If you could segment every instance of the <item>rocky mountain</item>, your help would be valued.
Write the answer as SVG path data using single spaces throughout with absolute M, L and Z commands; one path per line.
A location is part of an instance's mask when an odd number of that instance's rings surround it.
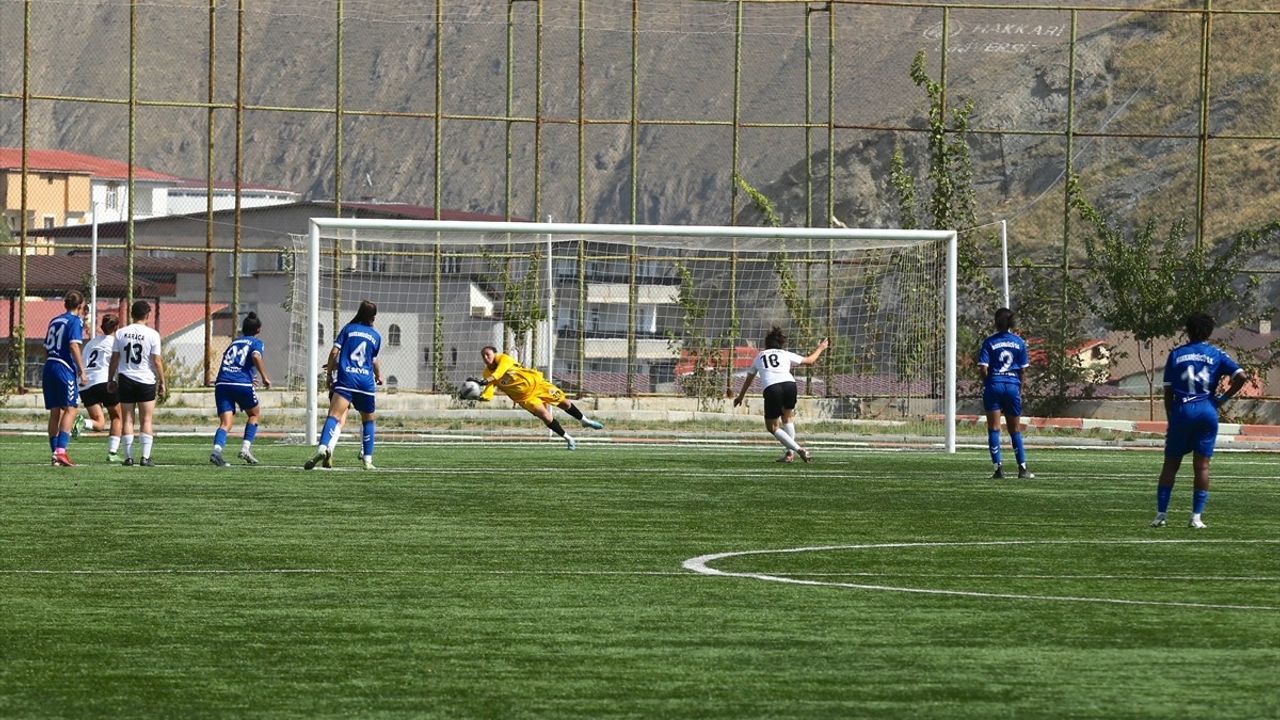
M 135 14 L 133 85 L 138 101 L 134 147 L 139 165 L 186 177 L 205 175 L 209 84 L 213 83 L 215 177 L 235 175 L 236 103 L 243 101 L 241 174 L 246 182 L 284 187 L 318 197 L 375 198 L 526 217 L 605 222 L 724 223 L 751 221 L 751 210 L 734 188 L 733 169 L 770 196 L 791 224 L 825 224 L 829 158 L 837 217 L 850 225 L 896 225 L 894 202 L 887 190 L 888 158 L 900 144 L 915 168 L 925 167 L 920 134 L 899 129 L 923 127 L 927 100 L 907 75 L 916 51 L 928 52 L 932 76 L 941 77 L 942 9 L 876 5 L 750 4 L 651 0 L 592 0 L 581 18 L 578 2 L 508 3 L 497 0 L 446 1 L 438 22 L 435 0 L 344 2 L 339 65 L 337 5 L 306 0 L 261 0 L 245 4 L 242 27 L 235 3 L 194 0 L 143 1 Z M 1117 11 L 1117 7 L 1152 7 L 1150 1 L 1076 1 L 1075 138 L 1066 140 L 1071 11 L 951 8 L 946 72 L 949 100 L 975 102 L 973 148 L 981 218 L 1010 219 L 1017 242 L 1052 253 L 1062 245 L 1062 180 L 1068 158 L 1103 205 L 1125 216 L 1194 212 L 1198 168 L 1199 16 Z M 126 3 L 31 2 L 29 143 L 123 158 L 129 153 L 130 13 Z M 1208 230 L 1222 232 L 1266 217 L 1280 190 L 1271 161 L 1279 152 L 1275 85 L 1265 56 L 1279 22 L 1275 16 L 1226 16 L 1215 21 L 1209 122 L 1213 133 L 1250 137 L 1213 142 L 1209 151 Z M 20 143 L 24 9 L 22 1 L 0 0 L 0 145 Z M 339 101 L 345 113 L 339 140 L 332 109 Z M 828 72 L 828 29 L 835 58 Z M 828 114 L 835 120 L 828 151 Z

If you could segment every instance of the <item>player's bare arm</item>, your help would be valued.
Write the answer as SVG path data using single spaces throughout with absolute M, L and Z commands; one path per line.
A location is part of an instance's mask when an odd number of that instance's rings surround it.
M 88 385 L 82 355 L 81 341 L 70 341 L 70 351 L 74 359 L 78 382 L 82 386 Z
M 117 385 L 116 377 L 121 358 L 121 354 L 117 348 L 112 354 L 109 364 L 108 375 L 108 389 L 114 392 Z
M 817 362 L 817 361 L 825 350 L 829 347 L 829 341 L 827 338 L 823 338 L 819 343 L 816 349 L 802 360 L 801 365 L 811 365 Z
M 151 357 L 157 380 L 157 392 L 164 396 L 166 385 L 164 364 L 161 355 L 157 354 Z
M 334 380 L 337 369 L 337 361 L 340 350 L 336 346 L 331 349 L 325 365 L 326 384 L 329 389 L 333 389 Z
M 738 406 L 742 403 L 746 393 L 754 380 L 757 372 L 754 368 L 748 371 L 741 389 L 733 403 L 734 407 Z
M 253 359 L 258 375 L 261 379 L 264 388 L 270 388 L 272 383 L 267 375 L 261 353 L 254 352 Z

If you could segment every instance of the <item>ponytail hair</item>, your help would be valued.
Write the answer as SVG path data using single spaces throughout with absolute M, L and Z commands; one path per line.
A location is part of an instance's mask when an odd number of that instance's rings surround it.
M 100 324 L 101 330 L 106 334 L 112 334 L 119 328 L 119 319 L 115 314 L 103 314 Z
M 1015 325 L 1015 320 L 1013 312 L 1008 308 L 1001 308 L 996 311 L 994 318 L 994 324 L 997 330 L 1002 332 L 1010 330 Z
M 764 344 L 766 349 L 779 349 L 786 347 L 787 338 L 783 330 L 779 326 L 774 326 L 765 337 Z
M 368 299 L 362 300 L 354 317 L 352 323 L 372 326 L 373 321 L 377 314 L 377 305 Z
M 64 298 L 64 308 L 69 311 L 75 310 L 84 304 L 84 298 L 82 293 L 76 290 L 72 290 L 67 292 Z
M 255 312 L 249 312 L 242 322 L 242 335 L 249 336 L 257 335 L 261 329 L 262 323 Z

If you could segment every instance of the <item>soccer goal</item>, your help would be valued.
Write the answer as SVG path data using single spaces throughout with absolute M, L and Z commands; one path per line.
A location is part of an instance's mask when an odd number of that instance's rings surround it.
M 770 328 L 778 325 L 788 334 L 788 348 L 805 355 L 825 336 L 832 345 L 820 363 L 797 374 L 800 396 L 818 399 L 826 417 L 926 421 L 949 452 L 955 445 L 956 333 L 956 233 L 943 231 L 385 220 L 314 218 L 307 235 L 294 238 L 290 381 L 315 398 L 323 380 L 319 373 L 334 335 L 364 298 L 379 305 L 376 326 L 384 337 L 380 360 L 386 384 L 397 392 L 454 393 L 467 376 L 479 373 L 479 349 L 489 344 L 538 369 L 572 395 L 696 398 L 699 410 L 731 410 L 730 401 Z M 308 442 L 314 441 L 316 406 L 308 412 Z

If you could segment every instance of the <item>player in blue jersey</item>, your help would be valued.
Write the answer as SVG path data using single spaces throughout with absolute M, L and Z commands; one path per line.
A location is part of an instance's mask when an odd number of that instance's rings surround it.
M 372 326 L 377 313 L 376 305 L 368 300 L 362 300 L 355 316 L 337 335 L 326 364 L 326 376 L 333 378 L 329 410 L 315 455 L 304 464 L 304 468 L 309 470 L 331 457 L 338 439 L 337 427 L 351 406 L 361 413 L 362 424 L 362 463 L 365 470 L 375 470 L 373 463 L 375 424 L 375 387 L 383 383 L 378 355 L 381 345 L 381 336 Z
M 263 361 L 264 344 L 258 337 L 262 324 L 256 313 L 250 312 L 242 322 L 242 335 L 231 343 L 224 353 L 215 384 L 215 401 L 220 422 L 214 438 L 210 462 L 219 467 L 227 465 L 223 451 L 238 406 L 247 416 L 239 458 L 254 466 L 259 462 L 250 450 L 259 426 L 260 408 L 254 385 L 255 371 L 264 388 L 270 388 L 271 382 L 266 373 Z
M 990 455 L 994 468 L 992 478 L 1004 478 L 1001 456 L 1000 418 L 1003 413 L 1019 468 L 1017 477 L 1027 479 L 1035 477 L 1027 468 L 1021 428 L 1021 389 L 1023 373 L 1028 364 L 1028 353 L 1025 341 L 1012 331 L 1014 324 L 1014 314 L 1009 308 L 1000 308 L 994 315 L 994 324 L 997 331 L 982 342 L 978 358 L 978 365 L 983 377 L 983 406 L 986 413 Z
M 1207 342 L 1215 327 L 1214 320 L 1208 314 L 1196 313 L 1186 320 L 1188 343 L 1172 350 L 1166 364 L 1163 377 L 1165 409 L 1168 423 L 1165 446 L 1165 458 L 1158 482 L 1156 518 L 1149 524 L 1154 528 L 1164 527 L 1175 478 L 1184 456 L 1193 452 L 1194 488 L 1189 528 L 1205 529 L 1202 514 L 1208 498 L 1210 461 L 1214 451 L 1219 423 L 1218 408 L 1237 394 L 1246 382 L 1247 375 L 1239 365 L 1223 351 Z M 1223 377 L 1230 378 L 1226 393 L 1216 394 Z
M 81 351 L 83 332 L 82 308 L 84 304 L 83 295 L 77 291 L 69 291 L 64 298 L 65 312 L 52 319 L 48 326 L 44 345 L 47 355 L 43 370 L 42 385 L 45 407 L 49 411 L 48 432 L 52 466 L 73 466 L 67 452 L 67 447 L 76 418 L 80 386 L 86 383 Z

